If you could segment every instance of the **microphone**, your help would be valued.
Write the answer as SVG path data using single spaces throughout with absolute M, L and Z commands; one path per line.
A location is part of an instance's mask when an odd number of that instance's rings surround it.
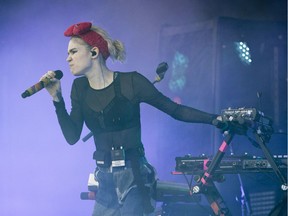
M 159 64 L 156 70 L 157 75 L 155 79 L 155 82 L 157 82 L 161 81 L 164 77 L 165 74 L 168 69 L 168 64 L 165 62 L 163 62 Z
M 25 98 L 30 96 L 36 93 L 41 90 L 51 82 L 51 80 L 47 78 L 44 79 L 27 89 L 26 91 L 21 94 L 22 98 Z M 55 78 L 59 80 L 63 77 L 63 75 L 62 71 L 58 70 L 55 70 L 57 71 L 54 71 L 55 75 Z

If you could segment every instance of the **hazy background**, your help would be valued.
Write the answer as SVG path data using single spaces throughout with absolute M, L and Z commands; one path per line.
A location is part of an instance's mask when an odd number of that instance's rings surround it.
M 287 106 L 287 61 L 286 42 L 287 2 L 283 0 L 275 1 L 271 0 L 235 1 L 221 0 L 95 0 L 45 0 L 41 1 L 31 0 L 0 0 L 0 59 L 1 63 L 0 94 L 1 98 L 0 105 L 0 216 L 59 216 L 70 215 L 75 216 L 92 215 L 93 201 L 80 201 L 80 192 L 87 191 L 88 174 L 94 170 L 94 162 L 92 158 L 94 145 L 91 139 L 86 142 L 80 140 L 75 146 L 70 146 L 65 142 L 58 124 L 51 99 L 47 92 L 43 91 L 25 99 L 21 99 L 21 94 L 38 80 L 47 70 L 63 70 L 62 87 L 68 111 L 70 108 L 70 90 L 73 79 L 66 62 L 68 38 L 63 36 L 64 30 L 72 24 L 84 21 L 90 21 L 108 31 L 113 39 L 119 39 L 125 43 L 127 51 L 127 60 L 124 64 L 114 63 L 109 60 L 108 64 L 113 70 L 130 71 L 137 70 L 153 82 L 156 68 L 160 62 L 166 61 L 169 65 L 169 69 L 163 81 L 155 85 L 172 99 L 179 99 L 185 104 L 213 113 L 218 113 L 229 106 L 243 107 L 261 105 L 272 117 L 276 117 L 276 131 L 281 133 L 271 139 L 273 154 L 287 154 L 286 130 Z M 183 177 L 170 175 L 175 167 L 175 157 L 190 154 L 197 156 L 201 154 L 213 155 L 218 147 L 219 131 L 208 125 L 193 125 L 176 121 L 153 108 L 143 105 L 141 114 L 143 140 L 149 161 L 156 167 L 160 180 L 183 182 Z M 224 50 L 233 39 L 232 35 L 235 29 L 252 33 L 259 20 L 262 24 L 259 31 L 269 33 L 277 32 L 268 37 L 255 34 L 254 42 L 261 41 L 257 45 L 259 53 L 254 55 L 258 66 L 244 68 L 240 64 L 229 58 L 230 54 Z M 171 80 L 173 68 L 172 56 L 177 48 L 184 50 L 190 58 L 186 81 L 186 88 L 180 92 L 171 92 L 168 87 Z M 228 198 L 234 207 L 235 215 L 240 212 L 240 204 L 234 198 L 240 194 L 238 185 L 228 178 L 223 189 L 224 196 Z M 257 155 L 259 151 L 244 139 L 236 142 L 235 149 L 240 155 L 247 151 Z M 256 20 L 246 31 L 246 24 L 237 25 L 237 20 Z M 193 32 L 200 28 L 204 34 L 195 41 Z M 236 71 L 248 71 L 248 74 L 225 74 L 232 69 Z M 230 22 L 222 21 L 219 17 L 235 18 Z M 256 97 L 257 90 L 264 94 L 260 99 Z M 255 180 L 246 187 L 255 187 Z M 275 57 L 272 63 L 268 58 L 270 55 Z M 85 127 L 82 137 L 89 133 Z M 215 37 L 215 29 L 222 29 Z M 200 51 L 201 55 L 194 54 L 196 49 Z M 186 40 L 185 29 L 190 34 Z M 263 55 L 266 47 L 269 55 Z M 253 76 L 250 71 L 257 71 Z

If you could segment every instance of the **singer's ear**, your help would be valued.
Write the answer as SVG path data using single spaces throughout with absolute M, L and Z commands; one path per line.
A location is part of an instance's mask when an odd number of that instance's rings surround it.
M 92 59 L 93 58 L 97 58 L 98 56 L 99 51 L 98 47 L 93 47 L 90 52 L 91 52 Z

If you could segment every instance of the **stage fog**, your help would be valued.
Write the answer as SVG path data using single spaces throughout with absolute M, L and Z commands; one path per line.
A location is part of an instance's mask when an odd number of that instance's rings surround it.
M 59 127 L 51 97 L 43 90 L 30 97 L 24 99 L 20 96 L 27 88 L 38 82 L 41 76 L 49 70 L 63 70 L 62 89 L 68 111 L 70 108 L 70 90 L 74 78 L 66 62 L 68 38 L 63 35 L 64 30 L 73 23 L 90 21 L 108 31 L 111 37 L 123 41 L 127 52 L 127 61 L 123 64 L 108 60 L 110 69 L 124 72 L 137 71 L 153 82 L 156 76 L 156 69 L 159 63 L 166 61 L 169 67 L 163 80 L 154 84 L 159 90 L 176 102 L 212 113 L 221 114 L 222 109 L 233 108 L 257 108 L 273 119 L 274 132 L 267 145 L 273 155 L 287 155 L 287 39 L 287 2 L 283 0 L 275 2 L 271 1 L 220 1 L 160 0 L 156 1 L 132 0 L 89 0 L 35 1 L 37 0 L 10 1 L 0 0 L 1 33 L 0 42 L 1 75 L 0 82 L 0 138 L 0 215 L 11 216 L 57 216 L 70 215 L 74 216 L 91 215 L 94 201 L 80 199 L 80 193 L 88 191 L 87 184 L 89 174 L 94 172 L 95 164 L 92 157 L 95 147 L 92 138 L 72 146 L 66 143 Z M 211 157 L 216 154 L 222 139 L 221 131 L 212 125 L 192 124 L 178 121 L 146 104 L 141 104 L 142 138 L 148 160 L 157 168 L 159 180 L 187 184 L 183 175 L 172 175 L 176 165 L 175 158 L 190 155 L 197 157 L 203 155 Z M 247 196 L 259 193 L 273 192 L 273 203 L 277 203 L 281 198 L 278 179 L 272 174 L 259 173 L 255 175 L 243 175 L 243 183 Z M 216 184 L 234 215 L 241 215 L 241 193 L 238 175 L 228 175 L 225 182 Z M 231 147 L 227 149 L 227 156 L 233 151 L 234 155 L 242 156 L 246 154 L 264 157 L 261 149 L 254 146 L 249 137 L 237 135 L 233 140 Z M 242 58 L 239 49 L 240 41 L 249 47 L 249 52 L 245 53 L 249 59 Z M 208 204 L 203 196 L 200 204 L 210 211 Z M 81 137 L 84 138 L 90 132 L 85 126 Z M 196 203 L 192 203 L 184 208 L 193 209 Z

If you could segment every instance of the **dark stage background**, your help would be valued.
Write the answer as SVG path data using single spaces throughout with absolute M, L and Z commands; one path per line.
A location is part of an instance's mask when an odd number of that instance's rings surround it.
M 224 108 L 254 107 L 260 109 L 267 115 L 273 118 L 275 132 L 267 145 L 273 155 L 287 155 L 287 2 L 283 0 L 276 1 L 268 0 L 241 1 L 215 0 L 204 1 L 198 0 L 86 0 L 49 0 L 40 1 L 32 0 L 0 0 L 0 42 L 1 46 L 0 53 L 1 64 L 0 93 L 0 139 L 0 215 L 11 216 L 34 216 L 92 215 L 93 201 L 80 201 L 80 192 L 87 191 L 88 174 L 94 171 L 94 163 L 92 157 L 94 146 L 92 139 L 70 147 L 65 141 L 60 131 L 50 96 L 44 91 L 25 99 L 21 99 L 21 93 L 33 84 L 48 70 L 63 70 L 62 87 L 68 110 L 70 109 L 69 93 L 73 79 L 66 62 L 68 38 L 63 37 L 64 30 L 73 23 L 84 21 L 91 21 L 107 30 L 113 38 L 123 40 L 127 50 L 127 60 L 124 65 L 109 60 L 108 64 L 113 70 L 126 71 L 137 70 L 152 81 L 155 77 L 155 70 L 158 64 L 164 61 L 168 63 L 169 69 L 162 81 L 156 84 L 157 88 L 175 101 L 213 113 L 220 113 Z M 159 180 L 185 183 L 184 177 L 170 174 L 175 168 L 175 157 L 190 154 L 196 156 L 203 154 L 211 156 L 217 151 L 221 141 L 220 131 L 209 125 L 192 124 L 176 121 L 152 107 L 142 104 L 142 135 L 148 159 L 157 168 Z M 268 212 L 281 198 L 278 181 L 273 174 L 241 175 L 246 194 L 252 207 L 257 201 L 257 196 L 269 197 L 271 205 L 265 204 Z M 225 182 L 217 185 L 233 215 L 241 215 L 239 179 L 237 175 L 227 175 Z M 196 215 L 209 215 L 204 197 L 202 202 L 194 205 L 175 204 L 165 209 L 172 215 Z M 236 136 L 231 144 L 234 154 L 241 155 L 247 153 L 251 155 L 263 156 L 261 150 L 253 146 L 246 137 Z M 241 61 L 235 42 L 246 42 L 252 59 L 250 64 Z M 85 127 L 82 137 L 90 132 Z M 254 212 L 261 211 L 263 203 Z

